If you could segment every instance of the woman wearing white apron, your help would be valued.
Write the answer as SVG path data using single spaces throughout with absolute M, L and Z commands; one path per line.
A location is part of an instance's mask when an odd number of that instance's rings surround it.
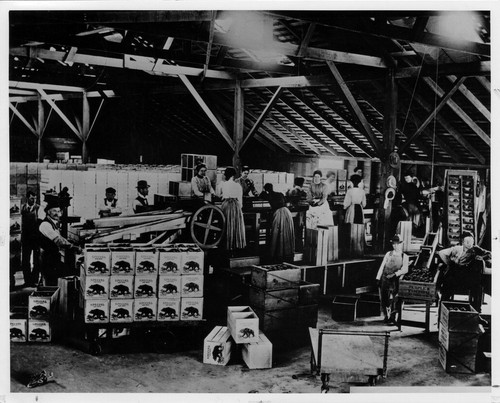
M 315 229 L 319 225 L 333 225 L 333 216 L 327 201 L 328 191 L 327 185 L 321 182 L 322 173 L 319 169 L 313 172 L 313 180 L 307 195 L 307 200 L 310 206 L 306 214 L 306 229 Z

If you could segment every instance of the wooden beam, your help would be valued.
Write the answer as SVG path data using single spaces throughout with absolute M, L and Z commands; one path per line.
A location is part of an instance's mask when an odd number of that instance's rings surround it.
M 476 78 L 481 85 L 489 92 L 491 92 L 491 83 L 486 77 L 478 76 L 480 77 L 476 77 Z
M 77 93 L 73 93 L 51 94 L 47 94 L 47 97 L 55 101 L 59 101 L 73 99 L 78 99 L 82 98 L 82 91 Z M 111 90 L 100 90 L 98 91 L 92 91 L 87 93 L 87 98 L 91 98 L 100 97 L 109 98 L 120 97 Z M 40 95 L 38 95 L 19 97 L 15 97 L 9 96 L 9 102 L 24 102 L 37 101 Z
M 400 147 L 399 152 L 403 153 L 406 148 L 411 144 L 413 140 L 419 136 L 433 119 L 435 119 L 440 110 L 448 103 L 453 95 L 459 88 L 462 85 L 466 78 L 462 77 L 457 79 L 456 79 L 454 83 L 447 93 L 442 95 L 440 102 L 436 106 L 431 113 L 414 133 L 408 137 L 405 143 Z
M 308 47 L 313 34 L 316 27 L 316 22 L 315 24 L 314 22 L 309 24 L 307 31 L 305 35 L 300 44 L 300 46 L 297 52 L 296 56 L 300 58 L 304 57 L 305 54 Z
M 87 141 L 89 136 L 90 130 L 90 109 L 88 99 L 84 92 L 82 100 L 83 101 L 82 110 L 82 128 L 81 132 L 82 140 L 82 161 L 85 165 L 88 161 L 88 150 Z
M 482 62 L 460 63 L 452 63 L 440 65 L 438 73 L 439 76 L 448 75 L 456 75 L 468 77 L 475 76 L 491 76 L 491 61 L 480 61 Z M 436 76 L 435 66 L 431 65 L 425 65 L 422 67 L 418 66 L 404 67 L 398 68 L 396 75 L 397 79 L 421 76 Z
M 378 140 L 373 133 L 371 127 L 366 119 L 343 78 L 334 63 L 330 61 L 326 62 L 335 80 L 335 86 L 339 93 L 339 94 L 346 104 L 347 108 L 349 109 L 357 123 L 359 131 L 369 139 L 378 156 L 382 156 L 382 147 Z
M 46 125 L 45 118 L 45 112 L 41 96 L 38 101 L 38 109 L 37 130 L 37 134 L 38 139 L 37 144 L 37 161 L 42 163 L 44 154 L 43 145 L 43 136 L 45 129 Z
M 489 110 L 482 103 L 466 86 L 465 83 L 464 84 L 460 86 L 459 90 L 469 101 L 470 102 L 479 110 L 488 121 L 491 121 L 491 114 Z M 451 76 L 447 76 L 448 80 L 452 82 L 457 79 L 457 77 L 452 75 Z
M 491 140 L 489 135 L 482 130 L 458 104 L 452 100 L 448 100 L 448 106 L 476 133 L 487 145 L 491 146 Z M 440 96 L 443 96 L 444 90 L 433 80 L 428 77 L 424 77 L 422 81 L 426 82 L 431 89 Z
M 244 93 L 240 85 L 240 81 L 237 81 L 235 90 L 234 99 L 234 150 L 232 162 L 238 174 L 241 172 L 241 168 L 240 151 L 241 151 L 244 133 L 244 122 L 245 116 Z
M 398 95 L 397 86 L 395 78 L 395 73 L 394 69 L 391 69 L 387 72 L 385 94 L 385 108 L 384 119 L 383 136 L 384 150 L 383 159 L 386 160 L 389 156 L 390 153 L 394 151 L 395 147 L 397 123 L 397 109 Z
M 480 164 L 485 164 L 486 160 L 484 156 L 463 137 L 447 120 L 442 117 L 438 115 L 436 119 L 439 124 L 459 143 L 476 158 L 477 158 Z M 431 112 L 433 107 L 421 96 L 417 92 L 413 96 L 415 101 L 416 101 L 429 113 Z M 412 88 L 410 88 L 408 84 L 403 81 L 399 81 L 399 86 L 405 90 L 409 95 L 413 94 Z
M 66 56 L 63 60 L 64 63 L 68 64 L 68 66 L 72 66 L 73 64 L 74 57 L 78 50 L 78 48 L 73 46 L 74 47 L 71 47 Z
M 224 59 L 227 53 L 228 49 L 228 47 L 226 46 L 221 46 L 217 54 L 215 62 L 216 65 L 222 65 Z
M 25 125 L 38 139 L 38 133 L 28 121 L 19 111 L 13 104 L 9 102 L 9 107 L 13 112 Z
M 418 41 L 421 40 L 429 19 L 429 16 L 420 16 L 416 18 L 416 19 L 411 30 L 411 34 L 414 41 Z
M 9 88 L 16 88 L 38 90 L 40 89 L 52 91 L 73 92 L 78 93 L 82 93 L 86 90 L 83 87 L 67 86 L 48 84 L 28 82 L 18 81 L 9 81 Z
M 212 11 L 212 17 L 210 21 L 209 36 L 209 40 L 207 46 L 206 60 L 203 68 L 203 72 L 201 77 L 201 81 L 203 82 L 205 78 L 207 73 L 211 55 L 211 52 L 213 44 L 214 31 L 215 25 L 216 11 Z
M 218 130 L 219 132 L 229 145 L 234 152 L 235 149 L 235 145 L 231 137 L 213 114 L 208 106 L 191 83 L 187 77 L 183 75 L 178 75 L 181 80 L 198 103 L 202 109 L 211 121 Z
M 284 89 L 281 87 L 279 87 L 272 97 L 268 104 L 267 104 L 248 134 L 243 141 L 240 146 L 240 150 L 245 144 L 252 135 L 257 131 L 264 121 L 271 110 L 278 101 Z

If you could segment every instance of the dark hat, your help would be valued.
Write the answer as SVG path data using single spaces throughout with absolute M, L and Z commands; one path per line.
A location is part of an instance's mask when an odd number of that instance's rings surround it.
M 395 234 L 391 240 L 391 243 L 401 243 L 402 241 L 402 240 L 398 234 L 396 234 L 396 236 Z
M 151 186 L 149 185 L 148 184 L 146 180 L 139 180 L 137 183 L 137 188 L 139 189 L 143 188 L 147 188 Z
M 105 189 L 105 193 L 116 193 L 116 190 L 114 188 L 110 187 L 109 187 Z
M 295 177 L 294 180 L 294 185 L 299 186 L 303 186 L 304 184 L 305 179 L 302 177 Z
M 47 202 L 46 206 L 44 210 L 46 212 L 51 209 L 54 208 L 60 208 L 60 204 L 58 199 L 56 198 L 50 198 Z
M 464 239 L 467 237 L 471 237 L 474 238 L 474 235 L 469 231 L 463 231 L 461 235 L 461 238 Z
M 241 172 L 246 171 L 250 171 L 250 170 L 249 166 L 245 165 L 243 167 L 242 165 Z

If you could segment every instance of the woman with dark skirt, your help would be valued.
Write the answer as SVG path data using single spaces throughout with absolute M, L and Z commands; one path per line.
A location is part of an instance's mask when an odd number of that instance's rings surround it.
M 259 196 L 269 202 L 272 210 L 272 218 L 270 242 L 270 253 L 271 259 L 275 262 L 282 262 L 284 261 L 293 262 L 295 239 L 293 219 L 290 210 L 286 207 L 285 198 L 282 193 L 273 191 L 273 185 L 267 182 L 264 186 L 264 192 Z
M 234 180 L 236 173 L 235 169 L 232 167 L 227 167 L 224 173 L 225 181 L 221 183 L 220 187 L 222 200 L 223 200 L 221 207 L 226 219 L 226 232 L 225 236 L 226 240 L 226 247 L 228 251 L 232 251 L 236 249 L 242 249 L 246 247 L 245 230 L 242 208 L 242 203 L 243 191 L 241 185 Z
M 363 209 L 366 205 L 366 195 L 364 190 L 358 187 L 362 178 L 358 175 L 352 175 L 350 179 L 354 187 L 348 189 L 345 196 L 343 205 L 346 210 L 345 221 L 346 224 L 350 224 L 350 239 L 349 248 L 351 256 L 362 256 L 364 253 L 365 234 L 364 233 L 364 220 Z

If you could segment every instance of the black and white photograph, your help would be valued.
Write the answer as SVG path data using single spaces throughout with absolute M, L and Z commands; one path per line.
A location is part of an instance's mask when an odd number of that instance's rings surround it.
M 374 401 L 392 401 L 398 392 L 435 401 L 495 401 L 493 276 L 499 229 L 495 221 L 494 154 L 492 133 L 500 128 L 494 113 L 500 101 L 492 66 L 496 59 L 493 34 L 499 25 L 499 6 L 491 2 L 395 3 L 169 2 L 17 2 L 2 6 L 4 57 L 2 83 L 8 82 L 8 101 L 2 102 L 4 138 L 2 176 L 6 214 L 1 227 L 5 293 L 2 338 L 5 361 L 0 393 L 10 401 L 59 401 L 62 397 L 101 402 L 120 393 L 120 401 L 155 401 L 175 392 L 177 398 L 222 401 L 235 393 L 242 402 L 329 401 L 337 393 Z

